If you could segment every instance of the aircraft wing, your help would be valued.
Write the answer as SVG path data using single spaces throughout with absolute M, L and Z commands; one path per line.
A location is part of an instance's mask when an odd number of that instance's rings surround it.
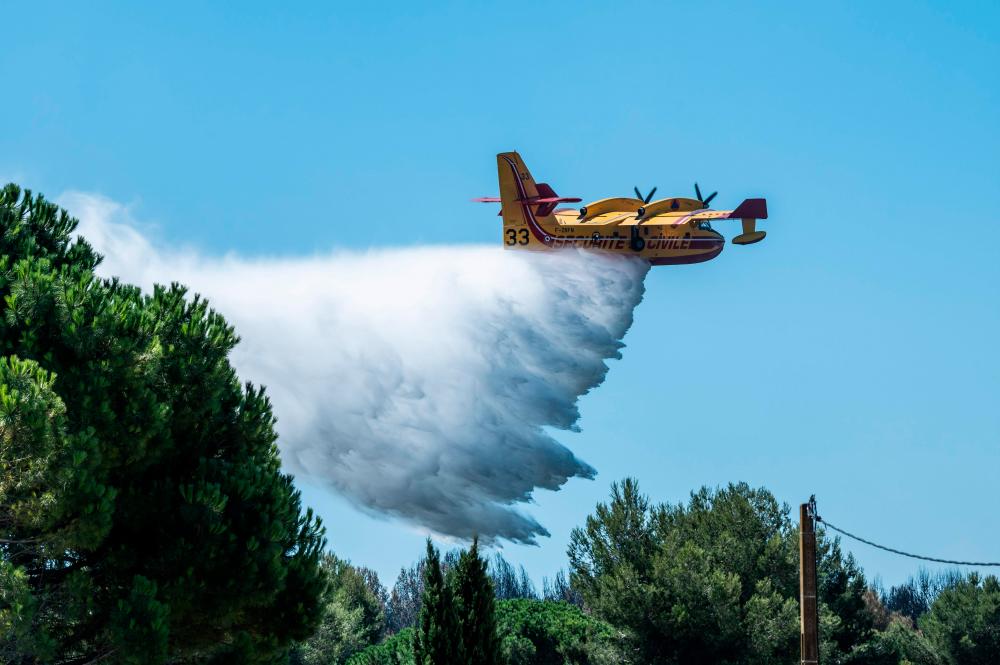
M 767 219 L 766 199 L 759 198 L 757 199 L 746 199 L 735 210 L 699 210 L 683 212 L 672 212 L 662 213 L 650 219 L 656 219 L 660 223 L 664 223 L 671 226 L 679 226 L 692 221 L 718 219 Z

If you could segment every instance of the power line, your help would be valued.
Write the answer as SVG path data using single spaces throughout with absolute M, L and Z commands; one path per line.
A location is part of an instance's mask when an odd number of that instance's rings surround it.
M 1000 562 L 974 562 L 950 560 L 913 554 L 878 544 L 848 532 L 832 524 L 816 514 L 816 522 L 821 522 L 827 527 L 848 537 L 876 548 L 896 554 L 911 558 L 940 563 L 968 566 L 983 567 L 1000 567 Z

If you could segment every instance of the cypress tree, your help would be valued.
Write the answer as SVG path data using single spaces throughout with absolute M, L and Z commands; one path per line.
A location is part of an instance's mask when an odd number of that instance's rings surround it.
M 470 665 L 497 665 L 501 664 L 500 644 L 497 632 L 495 610 L 495 596 L 493 586 L 487 572 L 487 562 L 479 556 L 478 545 L 478 538 L 475 538 L 470 549 L 462 553 L 451 580 L 465 658 L 464 662 Z
M 446 584 L 441 569 L 439 554 L 428 538 L 427 545 L 427 558 L 424 573 L 424 588 L 418 624 L 413 641 L 414 661 L 415 665 L 452 665 L 466 662 L 461 635 L 457 619 L 455 604 L 450 586 Z

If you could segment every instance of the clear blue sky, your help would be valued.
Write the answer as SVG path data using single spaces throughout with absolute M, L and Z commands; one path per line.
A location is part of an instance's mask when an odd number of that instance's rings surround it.
M 947 557 L 1000 560 L 997 488 L 1000 475 L 1000 9 L 996 2 L 770 3 L 475 3 L 239 3 L 60 3 L 7 5 L 0 63 L 0 176 L 55 196 L 69 188 L 99 193 L 132 205 L 138 218 L 158 224 L 167 240 L 219 253 L 302 255 L 338 248 L 500 241 L 496 211 L 467 199 L 496 192 L 495 152 L 517 148 L 535 174 L 564 194 L 593 199 L 658 185 L 661 193 L 689 194 L 694 180 L 719 193 L 720 207 L 754 194 L 769 198 L 768 240 L 751 247 L 729 246 L 719 259 L 699 266 L 654 268 L 622 361 L 614 363 L 606 384 L 582 400 L 582 433 L 557 435 L 600 472 L 597 481 L 572 480 L 561 493 L 539 493 L 532 511 L 553 534 L 540 548 L 509 547 L 506 554 L 540 578 L 564 565 L 567 537 L 616 479 L 633 474 L 656 500 L 682 500 L 692 488 L 740 480 L 767 487 L 793 506 L 815 492 L 822 515 L 843 526 L 898 547 Z M 420 534 L 359 515 L 320 489 L 304 486 L 306 497 L 326 519 L 333 549 L 388 576 L 420 554 Z M 916 563 L 849 544 L 869 573 L 893 583 L 918 570 Z

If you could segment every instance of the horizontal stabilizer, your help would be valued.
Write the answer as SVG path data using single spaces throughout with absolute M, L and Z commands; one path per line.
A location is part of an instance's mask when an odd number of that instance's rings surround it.
M 583 199 L 575 197 L 548 197 L 546 198 L 538 197 L 527 199 L 527 202 L 533 204 L 553 203 L 566 202 L 568 203 L 573 202 L 579 202 Z
M 582 201 L 582 198 L 572 197 L 562 197 L 558 196 L 551 186 L 545 183 L 537 183 L 535 187 L 538 195 L 516 199 L 524 204 L 536 206 L 535 213 L 538 217 L 546 217 L 552 214 L 557 204 L 562 203 L 574 203 Z M 480 197 L 471 200 L 475 202 L 502 202 L 501 197 Z
M 538 196 L 527 199 L 527 202 L 534 204 L 548 204 L 564 202 L 569 203 L 582 201 L 582 198 L 572 197 L 561 197 L 554 191 L 552 187 L 545 183 L 537 183 L 536 187 L 538 192 Z

